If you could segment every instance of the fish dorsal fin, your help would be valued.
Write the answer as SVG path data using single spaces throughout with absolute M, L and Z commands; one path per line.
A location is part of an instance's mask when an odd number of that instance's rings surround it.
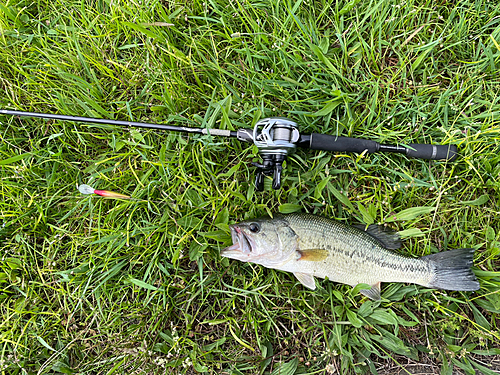
M 401 247 L 401 241 L 400 237 L 397 232 L 389 228 L 382 225 L 372 224 L 367 227 L 362 224 L 357 224 L 353 226 L 363 231 L 371 236 L 377 240 L 387 249 L 395 250 Z
M 294 274 L 297 279 L 305 286 L 310 289 L 315 290 L 316 288 L 315 280 L 313 275 L 299 272 L 295 272 Z
M 381 282 L 377 282 L 376 284 L 372 285 L 371 289 L 364 289 L 360 290 L 360 294 L 361 293 L 369 298 L 373 300 L 380 300 L 381 298 Z
M 321 261 L 327 258 L 328 255 L 328 251 L 323 249 L 308 249 L 306 250 L 297 250 L 298 255 L 297 256 L 297 260 L 317 261 Z

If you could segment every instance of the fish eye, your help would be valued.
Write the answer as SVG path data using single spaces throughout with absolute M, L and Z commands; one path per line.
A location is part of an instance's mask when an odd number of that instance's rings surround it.
M 257 223 L 251 223 L 249 226 L 250 231 L 254 233 L 258 233 L 260 230 L 260 225 Z

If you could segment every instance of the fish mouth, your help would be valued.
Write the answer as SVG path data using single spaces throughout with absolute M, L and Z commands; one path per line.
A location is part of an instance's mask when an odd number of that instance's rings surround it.
M 222 250 L 220 254 L 225 257 L 236 259 L 240 259 L 244 255 L 248 256 L 251 254 L 253 246 L 254 245 L 252 239 L 244 233 L 238 225 L 230 225 L 232 240 L 234 244 Z

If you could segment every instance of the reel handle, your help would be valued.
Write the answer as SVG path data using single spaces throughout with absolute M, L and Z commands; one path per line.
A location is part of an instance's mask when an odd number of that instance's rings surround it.
M 258 170 L 256 174 L 255 181 L 255 186 L 256 190 L 261 192 L 262 191 L 264 190 L 264 173 L 260 170 Z

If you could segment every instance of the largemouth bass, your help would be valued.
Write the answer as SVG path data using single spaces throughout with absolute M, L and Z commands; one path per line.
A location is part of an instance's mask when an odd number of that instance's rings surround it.
M 478 290 L 480 286 L 472 269 L 474 250 L 469 248 L 452 250 L 429 255 L 419 258 L 407 257 L 394 252 L 401 244 L 397 234 L 388 232 L 383 226 L 372 225 L 366 230 L 322 217 L 308 214 L 290 214 L 247 221 L 230 226 L 233 244 L 220 252 L 222 256 L 246 262 L 252 262 L 266 267 L 284 271 L 292 272 L 303 285 L 313 290 L 316 288 L 315 277 L 355 286 L 361 283 L 370 285 L 372 289 L 364 289 L 360 292 L 374 300 L 380 299 L 381 282 L 400 282 L 413 283 L 432 288 L 462 291 L 471 291 Z

